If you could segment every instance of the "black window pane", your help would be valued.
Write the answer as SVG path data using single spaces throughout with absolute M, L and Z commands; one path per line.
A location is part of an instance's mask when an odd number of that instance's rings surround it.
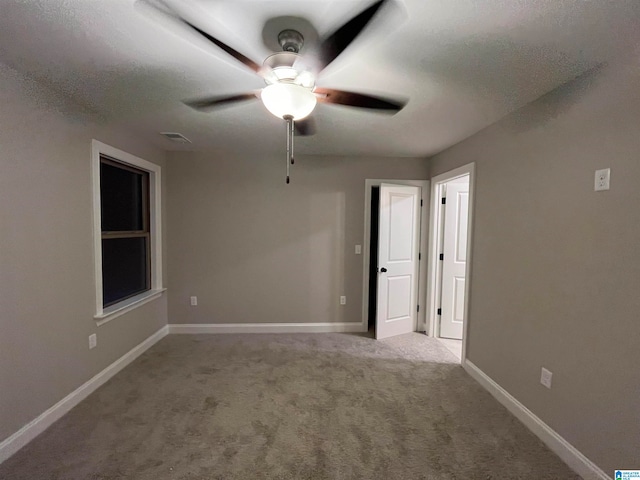
M 102 239 L 103 306 L 107 306 L 118 301 L 150 289 L 147 268 L 147 239 L 143 237 Z
M 144 173 L 137 173 L 102 162 L 101 167 L 101 219 L 103 232 L 116 231 L 139 231 L 143 229 L 143 191 Z

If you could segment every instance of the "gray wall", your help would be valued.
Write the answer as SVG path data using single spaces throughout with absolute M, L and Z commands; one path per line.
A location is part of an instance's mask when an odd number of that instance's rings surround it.
M 91 138 L 96 139 L 156 163 L 164 165 L 164 152 L 146 148 L 130 136 L 108 126 L 94 123 L 91 115 L 77 105 L 0 64 L 0 441 L 11 435 L 153 333 L 166 324 L 166 298 L 157 299 L 100 327 L 94 322 L 95 298 L 93 264 L 92 199 L 90 169 Z M 88 335 L 97 332 L 98 346 L 89 352 Z
M 638 362 L 640 294 L 640 72 L 637 59 L 631 64 L 619 63 L 596 70 L 551 93 L 432 159 L 431 170 L 433 176 L 470 162 L 476 162 L 477 183 L 469 325 L 468 358 L 606 472 L 637 465 L 640 448 L 640 370 Z M 611 191 L 594 192 L 594 170 L 611 167 Z M 549 391 L 538 383 L 542 365 L 553 371 L 553 388 Z
M 361 322 L 362 307 L 363 256 L 354 254 L 354 245 L 363 243 L 365 178 L 424 179 L 428 177 L 427 161 L 423 159 L 300 157 L 292 168 L 292 184 L 286 185 L 284 181 L 285 164 L 283 150 L 279 156 L 250 157 L 221 153 L 173 153 L 168 156 L 168 189 L 171 200 L 168 209 L 170 228 L 168 238 L 169 275 L 169 323 Z M 193 295 L 198 296 L 198 307 L 190 307 L 188 298 Z M 339 306 L 339 295 L 347 295 L 347 305 Z

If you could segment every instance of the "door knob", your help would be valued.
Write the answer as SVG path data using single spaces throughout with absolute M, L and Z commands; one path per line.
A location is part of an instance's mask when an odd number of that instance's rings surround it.
M 387 270 L 385 267 L 382 267 L 380 270 L 380 272 L 384 273 L 388 271 Z

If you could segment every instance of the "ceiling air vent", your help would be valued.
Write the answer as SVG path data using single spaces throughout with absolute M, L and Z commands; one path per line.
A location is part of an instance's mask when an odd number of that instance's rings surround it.
M 160 132 L 160 134 L 172 141 L 174 142 L 181 143 L 190 143 L 192 142 L 182 135 L 182 134 L 174 132 Z

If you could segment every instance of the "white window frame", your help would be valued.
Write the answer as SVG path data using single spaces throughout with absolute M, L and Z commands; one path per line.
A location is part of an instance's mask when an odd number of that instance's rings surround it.
M 94 256 L 95 290 L 96 312 L 94 316 L 97 325 L 101 325 L 150 301 L 161 296 L 164 291 L 162 273 L 161 178 L 161 167 L 155 164 L 93 139 L 92 144 L 91 166 L 92 178 Z M 145 171 L 149 173 L 150 243 L 151 289 L 105 308 L 103 306 L 102 263 L 101 193 L 100 175 L 101 155 L 107 156 L 120 162 Z

